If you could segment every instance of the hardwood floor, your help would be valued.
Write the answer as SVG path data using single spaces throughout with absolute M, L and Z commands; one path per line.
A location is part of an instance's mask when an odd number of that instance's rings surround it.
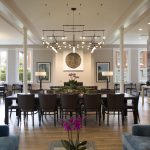
M 13 113 L 10 122 L 9 127 L 10 125 L 10 134 L 19 134 L 20 136 L 20 141 L 19 150 L 48 150 L 49 145 L 50 141 L 63 139 L 67 138 L 67 134 L 62 127 L 60 121 L 59 122 L 55 128 L 53 124 L 53 119 L 48 116 L 47 117 L 42 125 L 42 127 L 39 127 L 38 119 L 37 115 L 35 119 L 35 125 L 33 129 L 32 124 L 31 117 L 29 117 L 28 123 L 29 124 L 24 126 L 23 120 L 20 127 L 17 126 L 17 118 L 15 117 L 15 113 Z M 120 125 L 118 125 L 117 115 L 115 116 L 111 116 L 110 119 L 110 125 L 108 126 L 104 122 L 100 127 L 93 117 L 88 117 L 87 126 L 82 128 L 80 135 L 81 139 L 84 140 L 91 140 L 95 142 L 96 150 L 120 150 L 122 149 L 122 145 L 121 138 L 123 132 L 131 132 L 131 128 L 133 124 L 133 117 L 132 113 L 128 113 L 128 115 L 126 118 L 124 127 L 123 127 L 120 122 Z M 150 124 L 150 104 L 147 103 L 146 99 L 143 107 L 141 104 L 141 98 L 140 96 L 139 110 L 140 120 L 140 124 Z M 2 99 L 0 102 L 0 124 L 4 124 L 4 103 Z

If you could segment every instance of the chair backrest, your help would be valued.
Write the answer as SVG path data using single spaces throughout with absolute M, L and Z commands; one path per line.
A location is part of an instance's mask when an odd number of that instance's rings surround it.
M 11 96 L 12 95 L 12 91 L 7 91 L 5 94 L 5 99 L 7 96 Z M 8 102 L 8 106 L 11 106 L 12 104 L 12 100 L 9 100 Z
M 19 108 L 23 110 L 24 111 L 34 111 L 36 108 L 36 101 L 33 94 L 19 94 L 17 95 L 18 99 L 18 104 Z
M 64 109 L 76 109 L 79 103 L 79 99 L 77 94 L 62 94 L 61 97 L 61 107 Z
M 44 90 L 42 89 L 37 89 L 35 90 L 30 90 L 30 93 L 33 94 L 44 94 Z
M 43 111 L 54 110 L 56 109 L 57 105 L 57 95 L 55 94 L 39 94 L 39 101 L 40 107 Z
M 139 97 L 140 93 L 136 91 L 134 92 L 132 92 L 132 94 L 134 97 L 134 98 L 132 102 L 133 106 L 137 108 L 138 106 L 139 101 Z
M 124 109 L 125 105 L 124 100 L 124 94 L 108 94 L 107 97 L 107 103 L 108 109 L 116 110 L 120 110 Z
M 12 95 L 12 91 L 8 90 L 10 91 L 8 91 L 4 94 L 7 96 L 5 97 L 10 96 Z
M 32 90 L 32 84 L 28 83 L 28 89 L 29 91 Z
M 115 83 L 114 85 L 114 89 L 116 93 L 119 89 L 120 91 L 120 84 L 119 83 Z
M 84 94 L 84 105 L 86 109 L 96 109 L 100 107 L 101 101 L 101 95 L 99 94 Z

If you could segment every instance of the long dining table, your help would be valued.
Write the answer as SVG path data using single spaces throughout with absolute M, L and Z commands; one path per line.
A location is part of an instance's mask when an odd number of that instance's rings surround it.
M 17 98 L 17 93 L 16 93 L 14 94 L 10 95 L 12 96 L 7 96 L 5 99 L 5 119 L 4 120 L 5 124 L 9 124 L 9 101 L 16 100 L 17 102 L 18 96 Z M 136 97 L 132 95 L 127 93 L 124 93 L 124 96 L 125 104 L 127 104 L 127 101 L 130 100 L 134 100 L 135 98 Z M 138 120 L 138 116 L 135 112 L 133 118 L 134 116 L 134 124 L 137 124 Z M 107 100 L 107 94 L 101 94 L 101 98 Z M 35 95 L 35 99 L 38 100 L 39 99 L 38 94 L 33 94 Z M 83 95 L 80 95 L 80 98 L 83 98 Z M 18 93 L 19 94 L 25 94 L 23 93 Z

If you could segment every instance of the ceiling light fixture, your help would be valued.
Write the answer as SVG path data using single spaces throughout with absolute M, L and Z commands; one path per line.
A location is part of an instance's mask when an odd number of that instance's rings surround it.
M 95 51 L 96 47 L 102 47 L 106 38 L 104 34 L 104 31 L 106 30 L 99 30 L 91 29 L 89 30 L 85 29 L 85 25 L 78 25 L 74 24 L 74 13 L 76 10 L 76 8 L 71 8 L 71 10 L 73 13 L 73 24 L 71 25 L 63 25 L 63 29 L 43 30 L 42 42 L 45 47 L 48 47 L 52 49 L 52 50 L 57 53 L 59 49 L 60 50 L 68 48 L 72 49 L 72 52 L 75 53 L 77 48 L 80 49 L 91 49 L 91 53 L 93 53 Z
M 137 30 L 141 31 L 144 29 L 140 28 Z
M 150 22 L 148 22 L 148 25 L 150 25 Z

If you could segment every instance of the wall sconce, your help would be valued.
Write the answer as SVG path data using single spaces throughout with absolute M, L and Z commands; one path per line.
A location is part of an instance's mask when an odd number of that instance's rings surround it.
M 46 72 L 35 72 L 35 76 L 39 77 L 40 85 L 40 89 L 42 89 L 42 81 L 45 76 L 46 76 Z
M 102 76 L 106 76 L 107 84 L 107 90 L 109 87 L 109 83 L 108 83 L 110 75 L 111 76 L 113 76 L 113 72 L 111 71 L 104 71 L 103 73 L 102 71 Z

